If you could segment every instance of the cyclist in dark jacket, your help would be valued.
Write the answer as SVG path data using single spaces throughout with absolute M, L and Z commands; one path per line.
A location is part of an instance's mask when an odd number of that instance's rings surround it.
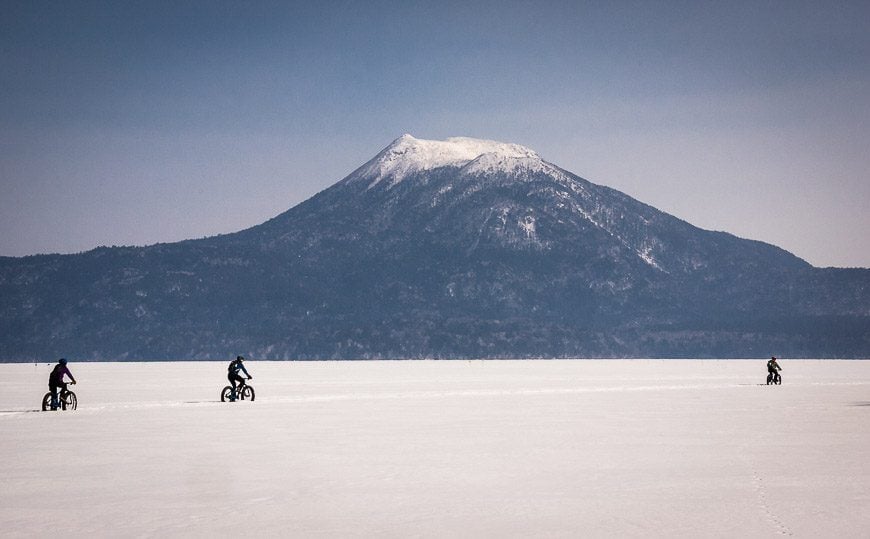
M 240 376 L 239 372 L 244 372 L 248 379 L 252 379 L 252 377 L 248 372 L 243 364 L 244 358 L 243 356 L 237 356 L 237 358 L 229 363 L 228 370 L 228 379 L 232 386 L 232 393 L 231 398 L 233 401 L 236 397 L 236 383 L 238 382 L 240 387 L 245 384 L 245 380 Z
M 774 356 L 767 362 L 767 366 L 769 375 L 769 383 L 775 384 L 779 383 L 780 377 L 778 371 L 782 370 L 777 362 L 777 358 Z
M 51 372 L 49 378 L 49 387 L 51 394 L 51 409 L 56 410 L 58 406 L 58 389 L 65 391 L 67 384 L 64 380 L 64 375 L 68 376 L 71 380 L 71 384 L 76 384 L 76 380 L 67 367 L 67 359 L 61 358 Z

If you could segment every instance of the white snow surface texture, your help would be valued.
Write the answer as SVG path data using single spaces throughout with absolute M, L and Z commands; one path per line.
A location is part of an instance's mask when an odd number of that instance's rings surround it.
M 447 166 L 468 167 L 465 172 L 477 173 L 490 172 L 511 172 L 517 170 L 541 170 L 548 167 L 533 150 L 517 144 L 465 137 L 453 137 L 442 141 L 417 139 L 406 133 L 356 171 L 353 177 L 364 178 L 371 181 L 370 186 L 374 186 L 384 179 L 388 179 L 390 185 L 394 185 L 412 174 Z
M 257 394 L 256 402 L 220 403 L 218 393 L 226 383 L 224 362 L 72 363 L 80 409 L 70 412 L 37 412 L 51 365 L 0 364 L 0 529 L 5 537 L 466 537 L 867 537 L 870 529 L 870 361 L 783 361 L 784 385 L 764 386 L 765 361 L 640 361 L 248 362 Z

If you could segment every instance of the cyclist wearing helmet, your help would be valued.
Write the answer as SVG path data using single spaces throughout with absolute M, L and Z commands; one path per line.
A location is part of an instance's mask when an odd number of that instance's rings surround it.
M 775 384 L 779 383 L 780 379 L 780 376 L 778 372 L 781 368 L 777 362 L 777 358 L 774 356 L 767 362 L 768 374 L 769 372 L 768 380 L 768 384 L 772 383 Z
M 228 370 L 228 379 L 232 386 L 231 400 L 235 400 L 236 396 L 236 383 L 238 382 L 240 387 L 245 385 L 245 381 L 239 373 L 244 372 L 248 379 L 252 379 L 252 377 L 248 372 L 243 364 L 244 358 L 243 356 L 237 356 L 237 358 L 229 363 Z
M 71 384 L 76 384 L 76 380 L 67 367 L 67 359 L 61 358 L 51 372 L 49 378 L 49 387 L 51 394 L 51 409 L 56 410 L 58 406 L 58 389 L 65 390 L 67 385 L 64 381 L 64 375 L 68 376 L 71 380 Z

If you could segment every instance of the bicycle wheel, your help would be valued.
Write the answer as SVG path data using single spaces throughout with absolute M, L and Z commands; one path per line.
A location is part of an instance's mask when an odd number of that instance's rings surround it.
M 254 388 L 246 384 L 242 390 L 241 389 L 240 396 L 241 400 L 246 400 L 254 401 L 255 397 L 255 393 Z
M 62 410 L 75 410 L 77 406 L 77 398 L 74 392 L 68 391 L 62 396 L 61 400 Z
M 221 401 L 223 402 L 232 401 L 232 387 L 230 386 L 226 386 L 222 389 L 221 394 Z
M 51 393 L 49 392 L 50 393 L 46 393 L 42 400 L 42 411 L 51 411 Z

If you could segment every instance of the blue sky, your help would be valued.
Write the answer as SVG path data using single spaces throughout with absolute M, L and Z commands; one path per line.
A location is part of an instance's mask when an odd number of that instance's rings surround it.
M 870 266 L 870 151 L 870 3 L 864 2 L 237 2 L 11 2 L 0 2 L 0 256 L 82 251 L 101 245 L 146 245 L 231 232 L 262 223 L 343 178 L 404 132 L 425 139 L 468 136 L 525 144 L 546 159 L 592 181 L 615 188 L 696 225 L 778 245 L 819 266 Z

